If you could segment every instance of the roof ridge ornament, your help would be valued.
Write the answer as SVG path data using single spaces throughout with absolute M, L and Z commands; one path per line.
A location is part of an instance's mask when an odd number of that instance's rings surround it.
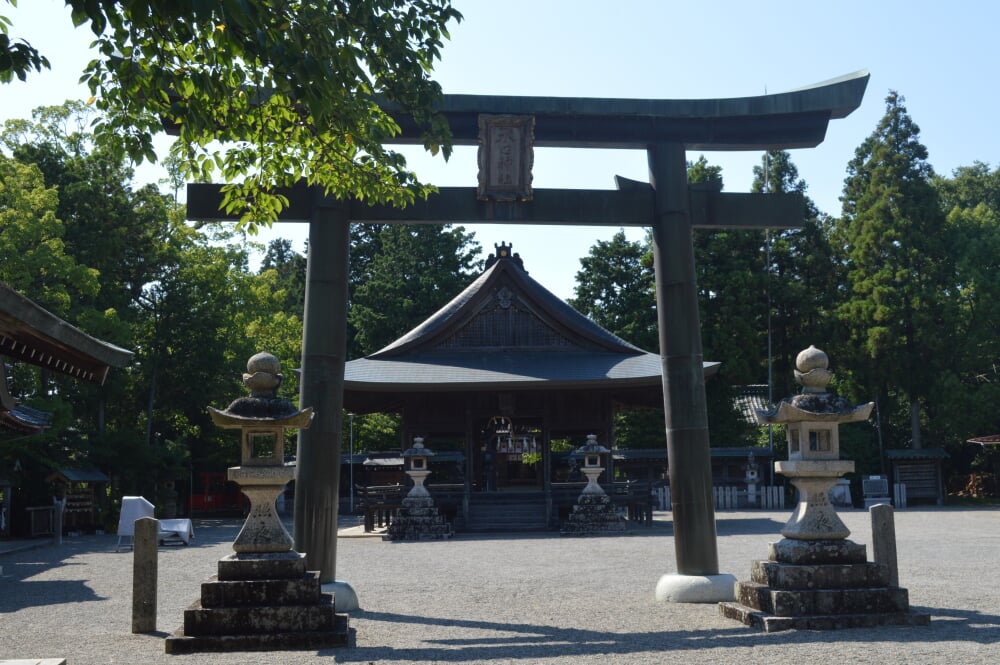
M 528 274 L 524 267 L 523 261 L 519 254 L 512 252 L 512 244 L 508 245 L 503 240 L 499 245 L 494 243 L 496 254 L 490 254 L 485 261 L 485 265 L 484 272 L 492 267 L 500 260 L 510 260 L 526 274 Z

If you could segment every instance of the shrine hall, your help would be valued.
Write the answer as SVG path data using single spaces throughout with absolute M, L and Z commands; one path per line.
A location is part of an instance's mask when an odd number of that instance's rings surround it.
M 446 504 L 452 503 L 456 523 L 467 530 L 502 529 L 491 506 L 503 505 L 503 514 L 520 513 L 515 528 L 558 528 L 560 504 L 574 501 L 579 491 L 572 449 L 583 444 L 587 434 L 595 434 L 606 448 L 615 447 L 614 416 L 619 410 L 663 407 L 661 358 L 617 337 L 571 307 L 530 277 L 520 256 L 503 243 L 487 260 L 484 272 L 454 299 L 405 335 L 370 356 L 346 363 L 344 408 L 355 414 L 380 412 L 401 414 L 401 450 L 409 448 L 415 436 L 424 437 L 425 445 L 437 453 L 429 488 Z M 601 483 L 615 476 L 609 454 Z M 719 363 L 705 362 L 705 377 L 715 374 Z

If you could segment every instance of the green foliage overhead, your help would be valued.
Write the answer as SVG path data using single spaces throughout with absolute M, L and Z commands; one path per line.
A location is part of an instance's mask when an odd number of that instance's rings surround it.
M 334 195 L 403 205 L 431 191 L 408 171 L 403 156 L 382 146 L 400 130 L 375 100 L 393 104 L 426 128 L 425 146 L 433 152 L 451 150 L 446 122 L 432 111 L 441 89 L 429 76 L 447 34 L 447 23 L 462 19 L 448 0 L 327 0 L 322 2 L 257 0 L 175 0 L 152 2 L 88 0 L 68 0 L 73 22 L 94 32 L 96 55 L 82 74 L 103 114 L 95 127 L 98 138 L 137 162 L 156 160 L 152 138 L 167 126 L 179 133 L 173 151 L 188 178 L 204 181 L 216 176 L 228 182 L 224 208 L 249 223 L 271 222 L 288 202 L 271 191 L 304 179 Z M 8 38 L 9 22 L 0 18 L 0 79 L 22 78 L 49 64 L 29 43 Z

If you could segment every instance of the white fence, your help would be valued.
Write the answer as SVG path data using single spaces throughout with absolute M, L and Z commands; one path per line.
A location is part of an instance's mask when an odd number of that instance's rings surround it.
M 758 508 L 768 510 L 783 510 L 785 506 L 785 497 L 784 486 L 759 486 L 752 502 L 748 494 L 747 489 L 736 486 L 721 486 L 713 487 L 714 507 L 718 509 L 751 509 Z M 669 486 L 654 488 L 654 497 L 657 509 L 662 510 L 671 510 Z

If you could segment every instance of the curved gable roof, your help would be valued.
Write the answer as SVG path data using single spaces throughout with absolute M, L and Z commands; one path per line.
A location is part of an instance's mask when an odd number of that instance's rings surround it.
M 367 357 L 371 359 L 398 358 L 416 353 L 494 350 L 514 347 L 536 351 L 587 351 L 637 355 L 647 353 L 604 329 L 557 297 L 528 275 L 520 265 L 518 258 L 504 256 L 501 248 L 501 256 L 461 293 L 421 324 L 394 342 Z
M 551 389 L 626 390 L 637 389 L 658 391 L 662 389 L 662 365 L 660 356 L 643 350 L 610 333 L 562 301 L 525 273 L 517 255 L 509 256 L 509 247 L 501 244 L 498 259 L 492 258 L 483 274 L 440 310 L 402 337 L 372 355 L 345 363 L 345 406 L 353 410 L 393 410 L 402 394 L 461 391 L 534 390 Z M 718 370 L 719 363 L 703 363 L 706 377 Z

